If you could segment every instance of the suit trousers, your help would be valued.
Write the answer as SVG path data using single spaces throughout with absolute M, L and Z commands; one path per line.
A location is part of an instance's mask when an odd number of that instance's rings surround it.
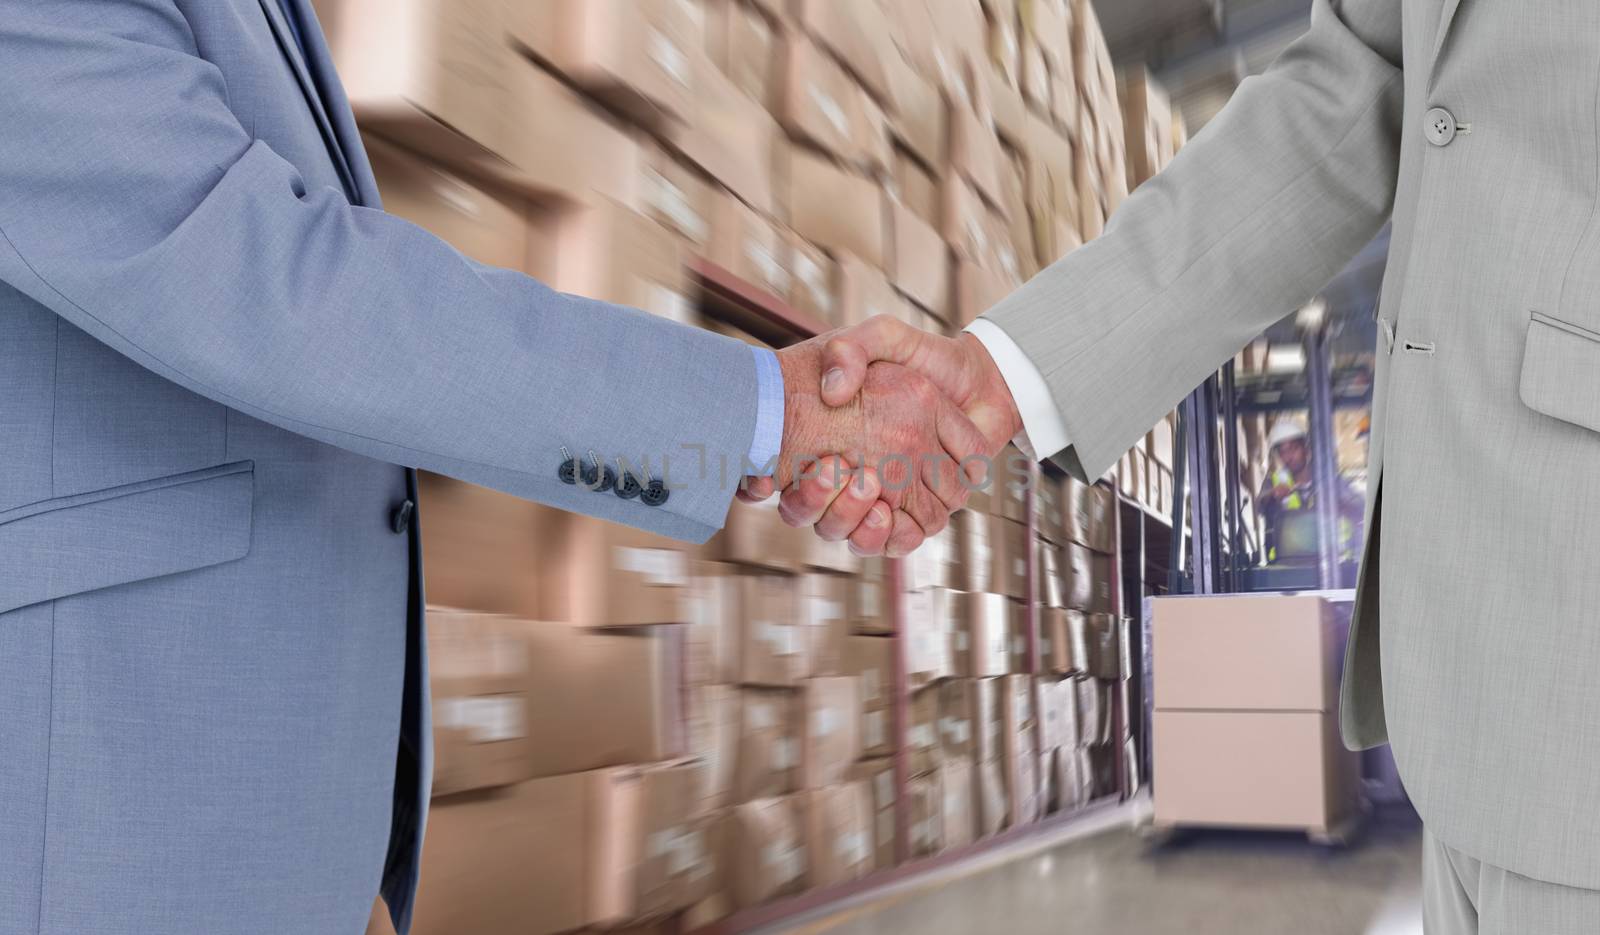
M 1600 933 L 1600 891 L 1566 886 L 1533 879 L 1473 858 L 1442 842 L 1425 829 L 1423 847 L 1423 910 L 1425 935 L 1579 935 L 1583 933 Z

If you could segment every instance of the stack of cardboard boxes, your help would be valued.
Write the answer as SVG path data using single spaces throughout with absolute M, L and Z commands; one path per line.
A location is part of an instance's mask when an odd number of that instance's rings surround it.
M 1037 693 L 1021 644 L 1030 543 L 1022 494 L 1001 488 L 980 499 L 904 566 L 909 782 L 893 776 L 896 646 L 882 566 L 782 525 L 772 507 L 735 506 L 725 531 L 699 549 L 549 510 L 446 478 L 424 477 L 425 530 L 438 768 L 417 931 L 552 932 L 718 913 L 893 865 L 901 837 L 919 854 L 953 847 L 1038 814 L 1046 747 Z M 387 209 L 432 231 L 478 262 L 524 271 L 560 290 L 703 326 L 696 263 L 716 265 L 828 327 L 885 313 L 931 331 L 957 329 L 1095 232 L 1124 189 L 1119 114 L 1102 40 L 1086 0 L 314 0 L 369 149 Z M 1066 605 L 1065 522 L 1044 521 L 1040 581 Z M 528 867 L 538 853 L 567 854 L 558 867 Z M 896 827 L 897 795 L 904 793 L 908 828 Z

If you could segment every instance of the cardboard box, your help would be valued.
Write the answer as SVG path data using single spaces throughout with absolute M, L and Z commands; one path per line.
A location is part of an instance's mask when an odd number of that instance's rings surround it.
M 740 689 L 730 685 L 714 684 L 691 687 L 688 694 L 687 711 L 688 754 L 698 759 L 703 765 L 700 810 L 709 811 L 732 805 L 743 711 Z
M 505 144 L 506 75 L 513 55 L 503 42 L 502 6 L 494 0 L 317 0 L 316 11 L 344 87 L 362 127 L 428 152 L 432 148 L 467 156 L 497 159 Z
M 1062 615 L 1059 621 L 1064 630 L 1063 661 L 1066 667 L 1066 674 L 1081 674 L 1086 673 L 1089 661 L 1088 615 L 1081 610 L 1067 609 Z
M 1064 563 L 1060 546 L 1041 538 L 1036 538 L 1035 543 L 1038 559 L 1035 601 L 1043 608 L 1063 608 L 1065 604 L 1064 590 L 1062 586 L 1061 568 Z
M 948 252 L 938 231 L 910 207 L 891 197 L 887 203 L 888 220 L 890 229 L 890 278 L 895 287 L 914 302 L 941 318 L 948 314 L 950 280 Z
M 737 677 L 736 662 L 738 595 L 732 566 L 714 562 L 692 561 L 689 582 L 683 598 L 685 613 L 686 680 L 692 686 L 735 681 Z
M 1034 717 L 1035 716 L 1033 676 L 1013 674 L 1001 677 L 998 681 L 997 697 L 1001 724 L 1001 754 L 1003 758 L 1011 758 L 1017 751 L 1037 750 Z
M 895 198 L 924 222 L 936 227 L 941 223 L 942 203 L 939 183 L 932 172 L 905 149 L 895 146 L 889 186 Z
M 813 316 L 827 325 L 842 324 L 841 313 L 840 276 L 837 265 L 825 252 L 791 233 L 789 243 L 791 285 L 788 301 L 797 310 Z M 847 542 L 827 542 L 814 535 L 807 540 L 814 546 L 808 554 L 808 564 L 833 570 L 852 571 L 858 562 L 848 548 Z
M 852 635 L 844 641 L 842 675 L 856 678 L 863 712 L 889 707 L 893 685 L 894 642 L 881 636 Z
M 847 782 L 805 792 L 798 796 L 804 829 L 805 850 L 808 858 L 807 886 L 812 888 L 830 886 L 860 878 L 870 871 L 874 864 L 873 827 L 875 815 L 867 783 Z
M 996 517 L 972 509 L 968 508 L 952 514 L 949 527 L 952 532 L 949 584 L 958 590 L 970 592 L 985 592 L 994 590 L 993 561 L 990 529 L 995 525 Z
M 684 597 L 689 584 L 688 559 L 678 542 L 627 527 L 573 514 L 558 514 L 548 519 L 549 541 L 563 543 L 560 549 L 546 551 L 541 565 L 529 571 L 539 573 L 540 618 L 597 627 L 684 623 L 687 619 Z
M 677 0 L 546 0 L 555 10 L 539 9 L 542 4 L 507 4 L 507 23 L 509 34 L 588 93 L 645 126 L 658 129 L 671 122 L 685 122 L 692 116 L 696 74 L 694 59 L 704 55 L 704 35 L 689 6 Z
M 1001 774 L 1010 778 L 1007 790 L 1008 810 L 1008 827 L 1014 827 L 1036 821 L 1043 813 L 1043 801 L 1040 770 L 1040 754 L 1035 750 L 1020 750 L 1011 761 L 1011 768 Z
M 1174 419 L 1169 414 L 1156 424 L 1147 435 L 1146 448 L 1149 457 L 1170 470 L 1173 461 L 1174 439 Z
M 727 269 L 735 275 L 780 298 L 790 294 L 792 278 L 790 273 L 789 240 L 785 233 L 764 217 L 725 191 L 711 192 L 706 212 L 710 219 L 710 232 L 705 253 L 707 259 Z
M 862 756 L 861 708 L 855 679 L 846 677 L 810 678 L 801 684 L 800 707 L 802 735 L 800 785 L 801 789 L 817 789 L 844 781 L 851 765 Z
M 524 265 L 526 245 L 525 214 L 527 207 L 525 195 L 489 184 L 476 182 L 447 168 L 431 164 L 408 151 L 367 134 L 363 138 L 387 211 L 427 230 L 471 258 L 488 265 L 518 269 Z
M 1026 604 L 1022 602 L 1008 601 L 1008 647 L 1011 673 L 1025 674 L 1034 672 L 1034 664 L 1029 654 L 1027 630 L 1028 624 Z M 1041 663 L 1044 657 L 1041 647 Z
M 699 71 L 695 79 L 696 92 L 692 117 L 687 126 L 672 129 L 666 140 L 669 146 L 736 195 L 741 200 L 764 213 L 772 213 L 775 207 L 772 168 L 780 135 L 776 121 L 768 114 L 763 104 L 749 97 L 705 58 L 697 58 Z
M 526 619 L 540 615 L 539 576 L 528 572 L 544 563 L 547 522 L 562 515 L 558 511 L 494 490 L 427 472 L 419 472 L 420 496 L 427 503 L 429 521 L 422 528 L 422 546 L 429 559 L 425 565 L 425 585 L 429 599 L 439 605 L 508 614 Z
M 938 780 L 941 804 L 940 824 L 943 832 L 943 847 L 947 849 L 957 848 L 971 844 L 977 839 L 977 825 L 975 811 L 974 767 L 971 760 L 962 758 L 947 759 L 940 764 Z
M 893 287 L 888 276 L 877 268 L 848 253 L 837 254 L 837 263 L 840 300 L 839 311 L 839 324 L 844 327 L 859 324 L 875 316 L 886 315 L 903 321 L 907 319 L 907 304 Z
M 714 65 L 740 90 L 753 99 L 764 104 L 772 100 L 775 79 L 773 65 L 777 52 L 777 37 L 775 27 L 758 8 L 736 0 L 707 0 L 704 5 L 706 51 Z
M 889 122 L 890 138 L 911 152 L 924 167 L 942 168 L 947 163 L 949 105 L 938 86 L 897 55 L 884 62 L 892 92 L 888 110 L 892 116 Z
M 953 672 L 958 677 L 980 678 L 1007 674 L 1011 669 L 1008 653 L 1009 616 L 1006 598 L 1001 594 L 951 592 L 948 599 L 950 627 L 953 649 Z
M 1066 538 L 1101 553 L 1110 553 L 1114 549 L 1116 497 L 1112 489 L 1098 484 L 1084 484 L 1070 477 L 1066 479 L 1065 511 L 1062 521 Z
M 1037 683 L 1039 695 L 1040 749 L 1047 754 L 1061 747 L 1076 747 L 1076 724 L 1068 719 L 1074 709 L 1063 703 L 1061 698 L 1070 694 L 1075 699 L 1075 687 L 1068 681 L 1040 678 Z M 1048 778 L 1048 766 L 1045 772 Z
M 1121 637 L 1119 619 L 1107 613 L 1094 613 L 1087 617 L 1086 636 L 1088 653 L 1085 670 L 1088 675 L 1098 679 L 1116 681 L 1122 679 L 1123 669 L 1120 651 Z
M 543 935 L 589 926 L 611 927 L 686 906 L 704 892 L 715 871 L 704 820 L 692 809 L 693 767 L 681 763 L 619 768 L 542 779 L 440 802 L 432 809 L 422 862 L 429 883 L 419 891 L 413 921 L 416 932 L 521 931 Z
M 848 73 L 804 35 L 791 33 L 780 41 L 777 91 L 772 112 L 792 139 L 807 143 L 860 170 L 871 171 L 888 167 L 889 145 L 886 125 Z
M 852 632 L 865 635 L 891 635 L 894 631 L 894 621 L 888 612 L 887 599 L 883 593 L 884 586 L 876 560 L 869 560 L 864 566 L 862 574 L 849 580 L 847 598 L 847 606 Z
M 792 797 L 760 799 L 737 806 L 728 813 L 723 825 L 724 882 L 731 890 L 737 907 L 747 908 L 802 890 L 805 885 L 807 862 L 803 825 L 796 802 Z
M 506 617 L 429 606 L 427 635 L 434 747 L 433 795 L 437 796 L 518 782 L 530 777 L 525 685 L 528 652 L 520 622 Z
M 896 788 L 893 776 L 893 763 L 888 757 L 858 762 L 851 772 L 850 781 L 863 783 L 870 791 L 874 813 L 872 836 L 875 869 L 887 869 L 896 865 L 896 816 L 895 812 Z
M 929 686 L 913 692 L 907 707 L 907 727 L 906 746 L 908 775 L 919 776 L 931 772 L 937 765 L 940 753 L 939 722 L 939 689 L 935 686 Z
M 889 63 L 900 58 L 892 37 L 897 25 L 892 23 L 878 3 L 839 3 L 834 0 L 791 0 L 791 13 L 797 25 L 814 37 L 844 64 L 869 93 L 880 100 L 891 100 L 893 88 L 890 80 Z
M 738 683 L 746 685 L 776 687 L 794 687 L 805 677 L 810 668 L 811 635 L 801 616 L 799 597 L 795 578 L 781 575 L 751 574 L 738 577 L 739 613 L 737 631 Z
M 1002 88 L 1015 89 L 1019 81 L 1020 61 L 1020 42 L 1014 8 L 1001 3 L 985 8 L 987 29 L 986 44 L 990 68 L 985 70 Z M 993 100 L 993 86 L 989 98 Z
M 601 200 L 590 206 L 549 203 L 529 213 L 528 256 L 523 269 L 558 291 L 620 305 L 631 306 L 685 325 L 698 321 L 685 271 L 683 246 L 679 237 L 650 218 L 613 201 Z
M 1079 729 L 1079 746 L 1092 746 L 1107 742 L 1111 739 L 1111 712 L 1108 693 L 1105 684 L 1093 678 L 1081 678 L 1076 680 L 1078 725 Z
M 1157 708 L 1175 709 L 1336 711 L 1339 677 L 1336 662 L 1348 628 L 1336 620 L 1329 604 L 1317 597 L 1231 596 L 1200 599 L 1159 598 L 1152 601 L 1152 647 L 1154 698 Z
M 1007 218 L 1008 242 L 1009 251 L 1005 255 L 1015 267 L 1010 271 L 1019 279 L 1025 281 L 1032 278 L 1039 268 L 1033 221 L 1027 203 L 1025 177 L 1020 154 L 1003 146 L 1004 155 L 1000 164 L 1003 212 Z
M 1086 806 L 1092 798 L 1092 771 L 1088 758 L 1088 750 L 1065 747 L 1048 752 L 1043 758 L 1046 770 L 1046 808 L 1052 812 L 1070 812 Z
M 980 839 L 999 833 L 1005 827 L 1010 808 L 1000 762 L 996 760 L 977 761 L 974 767 L 973 778 L 975 832 Z
M 1336 718 L 1331 712 L 1297 711 L 1156 711 L 1154 724 L 1155 812 L 1156 822 L 1241 827 L 1327 830 L 1357 807 L 1360 757 L 1345 750 L 1339 739 Z M 1241 781 L 1239 764 L 1248 764 L 1248 781 Z
M 822 156 L 790 144 L 784 148 L 782 198 L 789 224 L 800 236 L 838 256 L 842 253 L 852 254 L 881 270 L 886 262 L 884 210 L 882 193 L 871 180 L 851 173 Z
M 694 253 L 704 253 L 711 232 L 711 219 L 706 215 L 716 186 L 697 169 L 683 163 L 661 148 L 653 147 L 646 153 L 640 197 L 641 208 L 648 217 L 678 234 Z
M 471 159 L 474 170 L 531 192 L 585 204 L 603 198 L 630 208 L 638 206 L 644 156 L 639 142 L 626 128 L 536 64 L 512 54 L 502 118 L 507 127 L 498 160 Z
M 1018 284 L 1007 278 L 1004 274 L 987 269 L 969 260 L 957 260 L 952 264 L 953 270 L 951 326 L 962 329 L 1009 295 Z
M 786 525 L 777 511 L 778 497 L 772 497 L 759 503 L 749 503 L 736 499 L 732 501 L 723 529 L 709 540 L 705 549 L 707 558 L 748 566 L 783 572 L 799 571 L 804 553 L 804 538 L 812 535 L 808 531 L 796 530 Z
M 1062 547 L 1062 570 L 1064 598 L 1069 609 L 1084 611 L 1091 610 L 1095 601 L 1095 583 L 1093 579 L 1092 553 L 1084 546 L 1075 542 L 1069 542 Z
M 924 775 L 909 779 L 906 784 L 906 792 L 909 802 L 910 826 L 908 835 L 911 855 L 915 857 L 930 856 L 939 853 L 943 848 L 943 834 L 942 823 L 943 799 L 937 775 Z
M 950 593 L 942 589 L 923 589 L 904 593 L 902 597 L 905 607 L 905 651 L 908 686 L 913 689 L 928 685 L 952 674 L 951 641 L 946 623 L 950 615 L 945 605 Z
M 807 637 L 808 676 L 840 676 L 845 642 L 851 632 L 846 608 L 848 581 L 842 576 L 811 572 L 798 578 L 800 623 Z
M 943 204 L 941 233 L 958 259 L 973 261 L 986 268 L 1001 273 L 1014 280 L 1020 280 L 1020 264 L 1012 247 L 1010 231 L 1001 212 L 988 204 L 964 178 L 949 176 L 944 181 L 942 191 Z
M 791 793 L 798 787 L 799 750 L 796 738 L 799 733 L 799 708 L 796 693 L 782 690 L 739 688 L 739 738 L 735 759 L 733 794 L 735 801 L 743 802 Z
M 1072 637 L 1068 620 L 1070 615 L 1076 612 L 1058 608 L 1048 607 L 1040 609 L 1041 643 L 1041 664 L 1043 671 L 1058 675 L 1065 675 L 1074 672 L 1072 654 L 1073 648 Z
M 978 755 L 978 736 L 986 732 L 987 724 L 980 719 L 987 713 L 980 698 L 983 694 L 981 680 L 955 677 L 937 685 L 938 701 L 937 731 L 939 739 L 941 761 L 956 758 L 975 759 Z

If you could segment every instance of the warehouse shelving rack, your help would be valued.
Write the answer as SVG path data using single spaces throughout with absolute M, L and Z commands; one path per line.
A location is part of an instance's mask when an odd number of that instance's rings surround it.
M 689 931 L 685 935 L 740 935 L 857 900 L 899 884 L 1027 840 L 1065 838 L 1090 817 L 1116 805 L 1131 795 L 1125 768 L 1118 771 L 1118 791 L 1088 802 L 1085 806 L 1010 829 L 967 846 L 926 857 L 911 858 L 906 742 L 910 694 L 904 639 L 906 606 L 901 594 L 902 566 L 899 560 L 889 560 L 885 585 L 888 607 L 893 620 L 894 668 L 891 727 L 894 737 L 893 773 L 896 790 L 895 804 L 897 865 L 843 884 L 811 890 L 738 912 Z M 701 295 L 700 311 L 707 317 L 735 327 L 778 347 L 829 331 L 829 325 L 710 261 L 695 258 L 688 266 Z M 1029 547 L 1025 579 L 1027 592 L 1025 649 L 1030 673 L 1040 672 L 1038 580 L 1039 566 L 1033 498 L 1037 484 L 1028 485 L 1025 523 Z M 1125 710 L 1126 693 L 1112 692 L 1112 734 L 1120 741 L 1128 733 L 1131 712 Z M 1112 582 L 1122 582 L 1122 509 L 1115 511 L 1110 574 Z M 1121 585 L 1112 588 L 1112 613 L 1121 618 L 1127 605 Z M 1042 740 L 1041 697 L 1035 682 L 1034 699 L 1036 741 Z M 1037 481 L 1039 468 L 1034 465 L 1032 480 Z M 1100 481 L 1115 493 L 1117 485 Z

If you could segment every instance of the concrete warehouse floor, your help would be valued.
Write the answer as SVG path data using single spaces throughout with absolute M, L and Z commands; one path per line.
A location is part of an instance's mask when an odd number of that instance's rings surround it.
M 1148 805 L 1138 804 L 1111 815 L 1085 837 L 1005 854 L 977 869 L 961 868 L 913 882 L 875 899 L 786 929 L 789 935 L 973 935 L 992 931 L 1015 935 L 1405 935 L 1421 934 L 1419 875 L 1421 825 L 1409 808 L 1383 812 L 1353 844 L 1344 850 L 1315 847 L 1301 835 L 1220 831 L 1188 831 L 1161 845 L 1142 839 L 1127 823 Z

